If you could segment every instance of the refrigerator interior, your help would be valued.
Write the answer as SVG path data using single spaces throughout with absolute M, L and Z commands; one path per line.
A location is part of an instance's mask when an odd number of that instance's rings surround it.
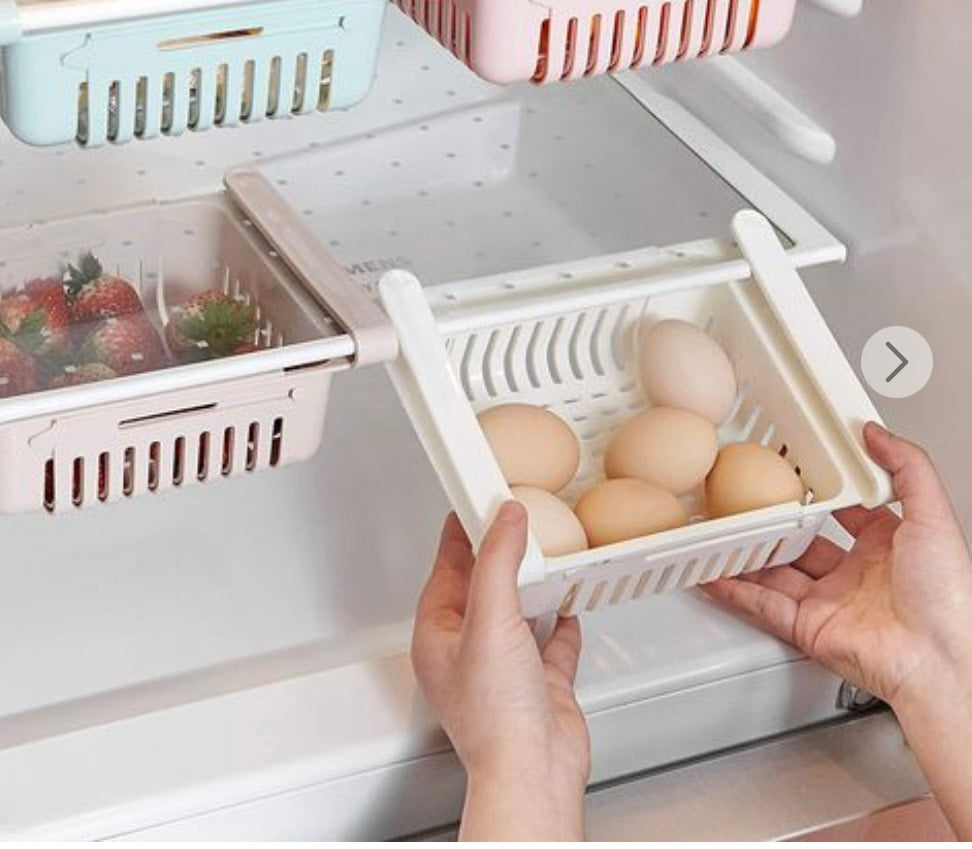
M 108 837 L 154 828 L 167 837 L 203 834 L 388 836 L 438 824 L 456 812 L 462 781 L 416 692 L 406 657 L 412 612 L 447 508 L 441 489 L 382 370 L 374 369 L 336 378 L 322 451 L 305 465 L 56 517 L 5 518 L 0 587 L 0 787 L 0 835 Z M 645 110 L 631 93 L 606 77 L 542 90 L 524 86 L 500 89 L 479 81 L 392 9 L 388 12 L 377 84 L 363 104 L 351 111 L 95 150 L 32 150 L 0 135 L 0 226 L 217 190 L 229 167 L 259 161 L 334 254 L 366 287 L 389 267 L 406 267 L 431 284 L 607 253 L 695 241 L 733 257 L 727 227 L 733 212 L 753 204 Z M 603 780 L 836 715 L 837 683 L 782 646 L 691 593 L 676 593 L 586 617 L 580 692 L 595 738 L 595 779 Z M 762 190 L 760 196 L 806 230 L 781 227 L 791 243 L 814 242 L 802 261 L 840 258 L 841 246 L 791 205 Z M 289 799 L 343 782 L 326 807 L 256 821 L 232 809 L 255 799 Z M 425 776 L 442 798 L 417 800 L 405 777 Z M 282 155 L 313 148 L 312 168 L 294 169 Z M 629 710 L 654 699 L 663 721 Z M 724 685 L 721 710 L 712 711 L 712 685 Z M 381 771 L 410 764 L 416 768 L 380 779 Z M 672 261 L 692 262 L 691 250 L 677 250 Z

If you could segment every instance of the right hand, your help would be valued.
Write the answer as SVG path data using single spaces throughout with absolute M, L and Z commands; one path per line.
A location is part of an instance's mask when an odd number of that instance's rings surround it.
M 707 593 L 752 618 L 771 633 L 787 641 L 839 675 L 894 706 L 924 688 L 969 677 L 972 654 L 972 565 L 964 537 L 934 465 L 922 449 L 871 422 L 863 433 L 872 458 L 893 476 L 894 493 L 902 505 L 903 519 L 886 507 L 870 510 L 857 506 L 835 513 L 835 519 L 856 539 L 849 552 L 820 536 L 794 564 L 707 585 Z

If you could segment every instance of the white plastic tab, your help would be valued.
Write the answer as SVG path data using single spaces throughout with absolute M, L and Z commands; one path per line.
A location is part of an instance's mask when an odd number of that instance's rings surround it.
M 862 428 L 867 421 L 880 421 L 880 417 L 827 326 L 824 319 L 786 254 L 772 227 L 765 217 L 754 211 L 748 210 L 737 213 L 731 225 L 741 251 L 751 265 L 753 276 L 819 391 L 819 396 L 846 437 L 846 442 L 854 453 L 861 475 L 861 500 L 866 507 L 874 507 L 892 500 L 892 489 L 889 475 L 870 459 L 863 441 Z M 817 375 L 826 375 L 827 385 L 822 386 Z
M 442 378 L 452 373 L 442 338 L 425 294 L 417 278 L 404 271 L 391 271 L 383 277 L 379 286 L 381 302 L 400 335 L 399 359 L 387 367 L 398 385 L 415 383 L 414 388 L 400 393 L 403 404 L 473 545 L 477 548 L 502 503 L 512 496 L 458 380 Z M 543 557 L 536 542 L 531 537 L 520 572 L 520 585 L 543 581 L 546 572 Z M 450 470 L 463 468 L 466 474 L 452 475 Z M 537 635 L 541 642 L 545 635 L 541 630 Z
M 709 77 L 712 83 L 732 99 L 734 103 L 769 135 L 791 153 L 816 164 L 829 164 L 836 156 L 836 143 L 832 135 L 735 58 L 729 56 L 713 57 L 697 66 L 696 71 Z

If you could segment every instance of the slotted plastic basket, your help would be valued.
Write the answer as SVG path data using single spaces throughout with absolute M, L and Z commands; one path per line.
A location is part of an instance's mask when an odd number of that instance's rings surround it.
M 529 80 L 546 83 L 770 46 L 783 38 L 791 26 L 796 0 L 577 0 L 555 0 L 546 4 L 532 0 L 393 0 L 407 14 L 480 76 L 500 84 Z
M 694 523 L 681 528 L 564 557 L 544 558 L 532 538 L 519 576 L 524 612 L 533 618 L 554 612 L 577 613 L 791 561 L 802 553 L 832 511 L 853 504 L 877 505 L 891 498 L 889 478 L 867 456 L 861 437 L 862 424 L 878 415 L 790 263 L 768 222 L 756 213 L 744 211 L 733 222 L 738 241 L 747 260 L 665 275 L 663 253 L 601 258 L 565 268 L 553 268 L 423 290 L 415 278 L 401 271 L 389 273 L 380 284 L 381 299 L 400 337 L 400 355 L 389 368 L 399 394 L 469 536 L 477 545 L 498 508 L 511 495 L 474 416 L 479 410 L 515 401 L 548 407 L 570 423 L 583 447 L 578 479 L 561 495 L 569 503 L 603 476 L 600 461 L 613 429 L 646 405 L 634 368 L 635 330 L 643 320 L 679 317 L 705 328 L 725 347 L 735 365 L 741 389 L 733 414 L 719 432 L 721 442 L 756 441 L 774 448 L 797 469 L 811 495 L 807 500 L 720 519 L 702 520 L 698 495 L 685 499 Z
M 123 210 L 0 231 L 0 287 L 8 294 L 27 280 L 54 272 L 81 251 L 95 251 L 108 269 L 137 285 L 149 319 L 160 333 L 177 306 L 203 291 L 219 290 L 253 307 L 257 321 L 250 353 L 156 370 L 80 386 L 33 392 L 0 400 L 0 513 L 72 510 L 299 462 L 312 456 L 320 446 L 331 380 L 338 371 L 390 359 L 398 349 L 394 333 L 382 311 L 332 260 L 268 181 L 246 170 L 227 177 L 229 193 Z
M 17 138 L 33 145 L 53 145 L 74 140 L 88 147 L 236 125 L 353 105 L 365 96 L 374 74 L 385 0 L 279 0 L 233 4 L 179 0 L 166 4 L 145 0 L 108 0 L 68 3 L 63 0 L 30 0 L 14 3 L 0 1 L 0 43 L 3 47 L 0 81 L 0 114 Z

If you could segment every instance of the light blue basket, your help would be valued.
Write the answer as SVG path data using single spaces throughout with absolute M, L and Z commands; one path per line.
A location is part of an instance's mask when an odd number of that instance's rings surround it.
M 0 44 L 4 44 L 0 66 L 0 116 L 18 138 L 32 145 L 51 145 L 74 141 L 89 147 L 240 124 L 352 106 L 366 95 L 374 75 L 385 0 L 276 0 L 151 17 L 119 19 L 32 32 L 21 23 L 25 8 L 0 0 Z

